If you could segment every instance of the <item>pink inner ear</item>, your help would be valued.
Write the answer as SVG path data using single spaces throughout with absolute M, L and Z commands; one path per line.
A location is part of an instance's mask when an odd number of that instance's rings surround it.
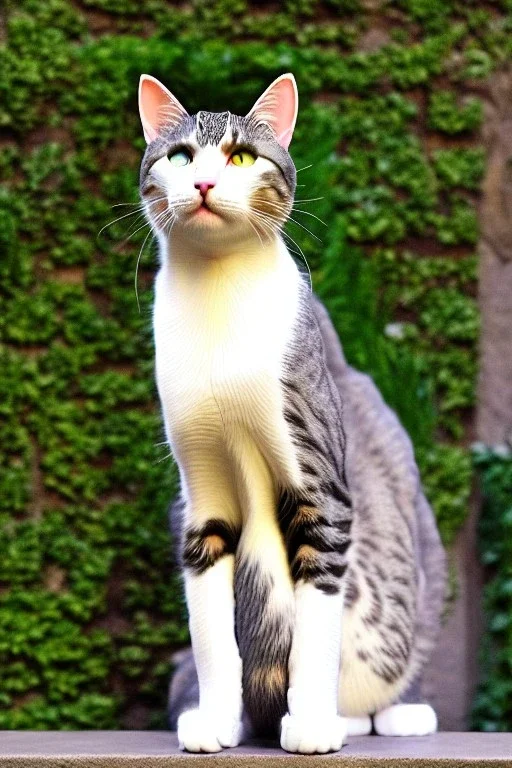
M 290 144 L 296 120 L 298 105 L 298 97 L 294 79 L 292 75 L 284 75 L 273 82 L 256 103 L 249 114 L 253 114 L 263 121 L 269 123 L 275 132 L 279 143 L 286 149 Z
M 156 79 L 147 75 L 142 75 L 139 88 L 139 111 L 145 137 L 148 143 L 152 141 L 157 137 L 162 126 L 175 124 L 187 112 L 177 99 Z
M 296 119 L 296 109 L 297 105 L 296 92 L 291 81 L 287 79 L 280 82 L 277 87 L 278 89 L 279 111 L 276 117 L 276 132 L 279 143 L 286 149 L 287 149 L 291 141 Z

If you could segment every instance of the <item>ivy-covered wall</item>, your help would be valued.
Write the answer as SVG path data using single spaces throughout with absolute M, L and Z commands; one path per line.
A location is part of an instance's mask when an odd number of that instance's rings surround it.
M 472 724 L 475 729 L 490 731 L 510 731 L 512 724 L 512 502 L 512 448 L 504 446 L 488 447 L 478 444 L 475 451 L 476 464 L 481 480 L 483 502 L 480 524 L 480 546 L 481 560 L 490 575 L 484 590 L 484 607 L 487 620 L 487 626 L 481 651 L 482 680 L 474 703 Z
M 338 327 L 350 361 L 371 373 L 412 434 L 427 492 L 448 545 L 467 513 L 471 476 L 470 452 L 478 325 L 475 245 L 479 236 L 474 206 L 486 160 L 478 138 L 483 108 L 472 90 L 510 55 L 510 3 L 457 0 L 291 0 L 279 4 L 238 0 L 197 0 L 188 4 L 158 0 L 6 0 L 2 9 L 5 34 L 0 39 L 0 250 L 0 728 L 71 728 L 162 727 L 171 651 L 187 641 L 180 585 L 171 568 L 166 515 L 177 477 L 163 440 L 154 387 L 150 314 L 154 251 L 137 207 L 137 167 L 144 146 L 136 112 L 137 76 L 146 71 L 162 79 L 188 108 L 247 110 L 275 76 L 291 69 L 297 77 L 302 108 L 292 150 L 299 170 L 298 209 L 287 231 L 310 265 L 315 290 L 324 298 Z

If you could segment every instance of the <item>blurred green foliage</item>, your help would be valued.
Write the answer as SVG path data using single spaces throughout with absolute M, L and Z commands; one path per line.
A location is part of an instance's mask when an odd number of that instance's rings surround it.
M 473 727 L 478 730 L 493 731 L 509 731 L 512 720 L 512 501 L 512 451 L 509 447 L 501 446 L 493 449 L 478 445 L 474 454 L 476 466 L 480 475 L 483 499 L 483 506 L 480 524 L 480 546 L 481 560 L 491 577 L 484 588 L 484 606 L 486 618 L 486 628 L 480 661 L 482 670 L 481 682 L 473 707 Z
M 510 55 L 509 7 L 498 1 L 487 6 L 459 1 L 393 0 L 382 4 L 380 28 L 358 0 L 305 0 L 281 3 L 277 11 L 243 0 L 195 0 L 189 4 L 159 0 L 84 0 L 79 5 L 63 0 L 5 0 L 6 39 L 0 45 L 0 220 L 2 311 L 0 315 L 0 534 L 0 728 L 101 728 L 163 724 L 170 652 L 187 640 L 181 592 L 170 563 L 166 510 L 176 486 L 176 473 L 166 454 L 154 388 L 150 318 L 154 252 L 137 209 L 137 166 L 144 147 L 136 111 L 138 74 L 146 71 L 163 80 L 187 107 L 245 113 L 274 76 L 292 69 L 298 81 L 302 108 L 292 149 L 299 172 L 296 209 L 287 230 L 290 245 L 311 267 L 314 288 L 329 306 L 350 362 L 371 374 L 412 435 L 426 488 L 447 544 L 466 515 L 471 473 L 468 451 L 458 443 L 474 401 L 475 347 L 477 333 L 474 195 L 485 167 L 478 139 L 482 104 L 465 93 L 467 79 L 484 77 Z M 138 254 L 140 313 L 133 288 Z

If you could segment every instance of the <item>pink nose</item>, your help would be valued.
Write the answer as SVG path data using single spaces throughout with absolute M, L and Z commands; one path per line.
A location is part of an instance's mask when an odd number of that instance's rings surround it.
M 194 186 L 199 190 L 202 197 L 204 198 L 209 190 L 215 186 L 215 181 L 211 179 L 204 179 L 196 181 Z

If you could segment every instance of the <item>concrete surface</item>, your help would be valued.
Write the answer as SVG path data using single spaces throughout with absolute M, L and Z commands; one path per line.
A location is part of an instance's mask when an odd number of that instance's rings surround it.
M 179 752 L 175 733 L 156 731 L 101 731 L 67 732 L 0 731 L 0 768 L 121 768 L 155 768 L 191 766 L 192 761 L 207 761 L 209 767 L 239 768 L 262 768 L 284 762 L 288 768 L 293 766 L 322 768 L 334 765 L 350 768 L 473 768 L 480 766 L 512 766 L 512 734 L 442 733 L 427 737 L 394 738 L 373 736 L 352 737 L 340 753 L 317 756 L 290 755 L 277 748 L 274 744 L 253 744 L 211 755 L 190 755 Z

